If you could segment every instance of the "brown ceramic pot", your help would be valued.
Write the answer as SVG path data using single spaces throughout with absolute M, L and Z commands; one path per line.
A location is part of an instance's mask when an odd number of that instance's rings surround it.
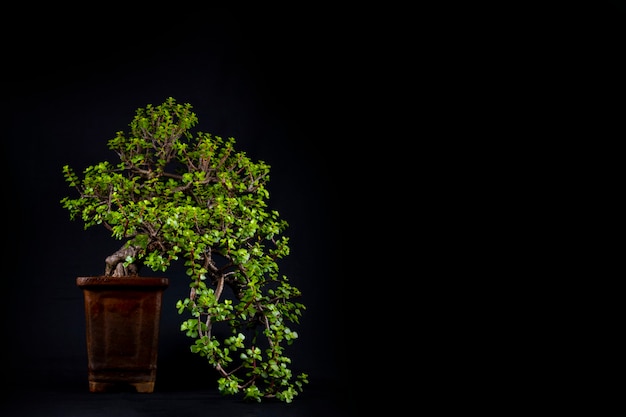
M 77 277 L 76 284 L 83 290 L 86 324 L 86 341 L 87 347 L 89 392 L 101 392 L 125 390 L 129 388 L 141 393 L 153 393 L 156 378 L 159 328 L 163 293 L 169 283 L 168 278 L 144 277 L 114 277 L 96 276 L 96 277 Z

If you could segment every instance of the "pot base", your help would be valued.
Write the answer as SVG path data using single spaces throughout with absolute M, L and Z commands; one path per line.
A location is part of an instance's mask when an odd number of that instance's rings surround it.
M 89 391 L 93 393 L 104 392 L 126 392 L 153 393 L 156 377 L 156 369 L 151 370 L 135 370 L 107 369 L 100 370 L 90 370 L 88 375 L 89 385 Z
M 89 392 L 94 393 L 117 392 L 134 391 L 138 393 L 152 393 L 154 389 L 155 382 L 138 382 L 134 383 L 126 382 L 121 383 L 119 382 L 103 382 L 89 381 Z

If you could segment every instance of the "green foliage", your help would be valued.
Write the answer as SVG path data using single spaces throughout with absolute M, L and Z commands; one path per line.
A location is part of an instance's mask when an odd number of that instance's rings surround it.
M 125 265 L 146 266 L 155 271 L 166 271 L 173 261 L 183 261 L 189 281 L 189 297 L 176 303 L 177 312 L 190 315 L 181 325 L 181 331 L 194 340 L 190 350 L 205 358 L 219 372 L 218 389 L 225 394 L 242 393 L 245 399 L 277 398 L 290 403 L 307 382 L 307 374 L 292 375 L 290 358 L 285 355 L 284 346 L 293 343 L 299 335 L 288 326 L 298 323 L 305 306 L 296 301 L 301 294 L 279 271 L 278 260 L 289 255 L 289 239 L 283 234 L 289 225 L 275 211 L 268 209 L 269 192 L 266 188 L 271 167 L 262 161 L 252 161 L 244 152 L 236 151 L 234 138 L 225 139 L 203 132 L 191 133 L 198 121 L 191 104 L 179 104 L 171 97 L 161 104 L 138 109 L 127 133 L 120 131 L 107 144 L 120 157 L 116 164 L 106 161 L 86 168 L 80 178 L 70 166 L 63 166 L 63 174 L 69 186 L 79 192 L 77 197 L 65 197 L 60 201 L 72 220 L 82 219 L 85 228 L 100 225 L 106 227 L 115 239 L 123 241 L 133 254 L 124 258 Z

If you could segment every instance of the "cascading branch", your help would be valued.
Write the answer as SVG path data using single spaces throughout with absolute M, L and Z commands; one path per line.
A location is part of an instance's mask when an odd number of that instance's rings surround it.
M 245 152 L 235 151 L 235 138 L 226 139 L 203 132 L 191 133 L 198 120 L 190 104 L 179 104 L 171 97 L 160 105 L 137 109 L 128 134 L 120 131 L 107 143 L 120 159 L 116 164 L 106 161 L 86 168 L 81 178 L 67 165 L 63 167 L 63 174 L 69 185 L 78 192 L 78 197 L 65 197 L 60 201 L 72 220 L 80 218 L 86 229 L 100 224 L 110 231 L 113 237 L 124 242 L 120 249 L 106 258 L 104 274 L 108 276 L 137 276 L 144 266 L 156 271 L 167 271 L 172 262 L 183 261 L 190 284 L 190 295 L 176 304 L 179 313 L 191 316 L 181 323 L 181 330 L 194 340 L 191 350 L 206 359 L 219 372 L 218 387 L 223 394 L 243 393 L 245 399 L 275 398 L 290 403 L 307 382 L 307 374 L 293 374 L 285 350 L 299 335 L 288 326 L 298 323 L 306 306 L 296 301 L 302 295 L 279 270 L 278 261 L 289 255 L 289 239 L 283 234 L 289 225 L 275 211 L 268 209 L 269 192 L 266 187 L 271 167 L 262 161 L 252 161 Z

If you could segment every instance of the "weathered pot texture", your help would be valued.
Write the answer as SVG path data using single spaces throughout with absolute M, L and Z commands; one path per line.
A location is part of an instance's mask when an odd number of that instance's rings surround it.
M 169 285 L 168 278 L 148 277 L 117 277 L 95 276 L 93 277 L 77 277 L 76 285 L 82 289 L 85 309 L 89 392 L 100 392 L 134 390 L 140 393 L 153 393 L 156 379 L 160 322 L 163 292 Z

